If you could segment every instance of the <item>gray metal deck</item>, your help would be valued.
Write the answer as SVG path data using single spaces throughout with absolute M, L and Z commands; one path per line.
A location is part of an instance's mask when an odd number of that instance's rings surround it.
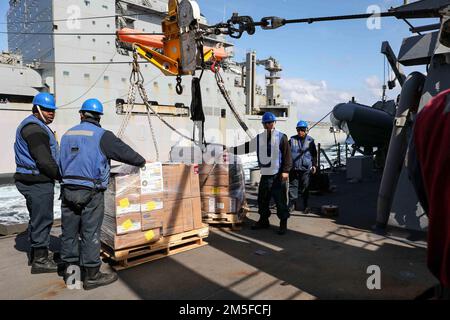
M 416 236 L 414 241 L 408 239 L 411 234 L 396 230 L 386 237 L 373 234 L 364 229 L 371 219 L 366 216 L 373 213 L 377 180 L 352 186 L 352 193 L 346 191 L 347 185 L 341 173 L 333 178 L 338 187 L 337 193 L 328 195 L 311 197 L 311 205 L 336 204 L 340 206 L 341 215 L 336 221 L 315 215 L 305 215 L 299 212 L 294 213 L 289 222 L 289 233 L 282 237 L 276 235 L 277 217 L 273 215 L 271 221 L 274 228 L 256 232 L 249 229 L 249 224 L 258 217 L 254 206 L 242 231 L 235 232 L 212 228 L 207 246 L 119 272 L 119 281 L 109 286 L 89 291 L 67 289 L 62 279 L 55 274 L 31 275 L 26 256 L 27 245 L 26 236 L 22 235 L 0 239 L 0 299 L 202 299 L 411 299 L 437 282 L 426 269 L 426 241 Z M 381 290 L 369 291 L 365 283 L 369 276 L 366 272 L 369 265 L 378 265 L 381 269 Z M 57 248 L 59 229 L 54 229 L 52 246 Z M 254 200 L 254 193 L 250 189 L 249 198 Z

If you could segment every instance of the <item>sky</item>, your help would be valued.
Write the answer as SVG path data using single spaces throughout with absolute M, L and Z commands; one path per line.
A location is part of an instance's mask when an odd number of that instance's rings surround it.
M 382 41 L 389 41 L 395 53 L 399 52 L 403 38 L 410 36 L 409 27 L 405 22 L 392 18 L 383 18 L 378 28 L 368 29 L 368 20 L 340 21 L 290 25 L 274 30 L 263 30 L 259 27 L 253 36 L 245 35 L 239 40 L 229 39 L 235 46 L 236 61 L 244 61 L 246 52 L 252 50 L 256 51 L 258 60 L 272 56 L 280 62 L 283 68 L 280 84 L 285 100 L 293 103 L 299 118 L 310 120 L 317 120 L 330 111 L 336 104 L 347 101 L 353 97 L 360 103 L 371 105 L 380 99 L 384 75 L 384 57 L 380 52 Z M 257 21 L 266 16 L 277 16 L 288 19 L 366 13 L 370 6 L 376 6 L 383 10 L 403 4 L 402 0 L 255 0 L 198 0 L 202 13 L 208 20 L 212 24 L 228 20 L 234 11 L 242 15 L 250 15 Z M 5 22 L 9 0 L 0 0 L 0 22 Z M 6 35 L 0 34 L 0 50 L 7 50 Z M 410 20 L 415 25 L 422 25 L 435 21 L 423 20 Z M 258 70 L 260 84 L 264 83 L 264 68 Z M 395 98 L 399 92 L 398 88 L 388 93 L 389 98 Z M 5 31 L 6 25 L 1 23 L 0 30 Z M 407 74 L 415 69 L 406 68 Z

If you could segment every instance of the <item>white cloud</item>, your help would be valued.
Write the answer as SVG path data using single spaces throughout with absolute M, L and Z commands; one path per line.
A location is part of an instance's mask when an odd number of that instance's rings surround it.
M 375 102 L 381 100 L 383 91 L 382 88 L 383 84 L 381 79 L 375 75 L 373 75 L 366 78 L 365 82 L 367 93 L 362 95 L 363 103 L 371 105 Z M 387 99 L 396 99 L 398 94 L 401 92 L 401 88 L 397 80 L 396 83 L 396 87 L 392 90 L 387 89 L 386 92 Z
M 333 109 L 335 105 L 351 100 L 352 94 L 344 91 L 335 90 L 329 87 L 326 81 L 310 81 L 300 78 L 288 78 L 280 80 L 279 84 L 282 89 L 284 100 L 293 102 L 294 110 L 298 110 L 294 114 L 299 118 L 311 121 L 318 120 Z
M 376 76 L 374 75 L 365 79 L 365 83 L 366 85 L 368 90 L 374 99 L 380 99 L 382 95 L 382 83 L 380 79 Z

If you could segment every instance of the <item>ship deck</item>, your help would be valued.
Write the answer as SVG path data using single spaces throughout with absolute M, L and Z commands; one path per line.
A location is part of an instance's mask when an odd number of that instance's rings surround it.
M 380 177 L 356 185 L 347 182 L 343 171 L 331 174 L 332 182 L 337 188 L 335 193 L 323 195 L 312 195 L 311 206 L 316 207 L 327 204 L 339 205 L 340 216 L 335 220 L 314 214 L 305 215 L 301 212 L 294 212 L 288 224 L 289 232 L 284 237 L 276 234 L 278 222 L 276 215 L 271 217 L 272 229 L 253 232 L 248 226 L 258 218 L 255 202 L 256 190 L 249 188 L 248 195 L 251 211 L 241 231 L 233 231 L 223 228 L 212 228 L 207 241 L 210 245 L 118 272 L 120 280 L 109 286 L 89 291 L 67 289 L 62 279 L 55 274 L 31 275 L 27 262 L 27 236 L 23 234 L 0 238 L 0 299 L 182 299 L 203 300 L 207 299 L 222 300 L 251 299 L 277 300 L 352 299 L 411 299 L 437 283 L 426 267 L 426 243 L 424 234 L 416 234 L 394 228 L 385 236 L 373 234 L 369 229 L 375 215 L 376 197 Z M 381 290 L 368 290 L 367 285 L 367 267 L 377 265 L 381 270 Z M 52 230 L 52 249 L 58 249 L 59 227 Z M 101 268 L 108 269 L 106 264 Z

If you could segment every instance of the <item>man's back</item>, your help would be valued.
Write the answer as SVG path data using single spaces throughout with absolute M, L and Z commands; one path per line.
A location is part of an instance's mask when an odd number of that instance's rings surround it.
M 421 169 L 423 181 L 429 208 L 429 225 L 428 264 L 430 269 L 445 287 L 450 287 L 450 171 L 450 90 L 447 90 L 431 100 L 429 104 L 424 108 L 417 118 L 414 134 L 414 140 Z

